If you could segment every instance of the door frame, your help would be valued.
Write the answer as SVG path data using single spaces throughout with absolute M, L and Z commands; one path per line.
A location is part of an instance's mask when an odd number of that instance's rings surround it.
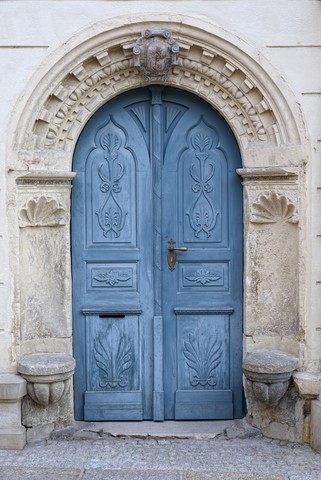
M 164 84 L 188 90 L 203 98 L 223 115 L 233 131 L 240 148 L 243 166 L 238 173 L 244 178 L 244 253 L 245 257 L 244 306 L 244 353 L 255 348 L 274 347 L 304 356 L 310 336 L 308 331 L 303 348 L 300 336 L 295 333 L 289 338 L 284 332 L 292 328 L 294 319 L 304 322 L 304 296 L 300 295 L 299 284 L 305 285 L 305 215 L 299 217 L 298 204 L 304 210 L 305 201 L 302 159 L 308 159 L 307 139 L 303 119 L 296 99 L 284 81 L 261 55 L 258 63 L 256 50 L 223 29 L 198 19 L 182 17 L 174 21 L 166 13 L 156 22 L 148 14 L 139 22 L 131 24 L 131 17 L 114 18 L 112 29 L 108 21 L 102 21 L 78 34 L 48 57 L 27 86 L 25 93 L 16 106 L 9 129 L 8 168 L 10 172 L 8 191 L 10 233 L 12 240 L 10 247 L 10 260 L 14 279 L 13 309 L 15 313 L 14 358 L 37 352 L 72 352 L 70 257 L 69 227 L 72 154 L 78 137 L 85 123 L 101 105 L 118 94 L 147 83 L 134 70 L 132 58 L 132 45 L 144 29 L 164 27 L 169 28 L 181 46 L 178 65 L 172 69 Z M 261 266 L 258 272 L 253 254 L 256 245 L 261 242 L 273 250 L 278 244 L 278 232 L 272 234 L 266 228 L 266 222 L 260 213 L 266 200 L 272 204 L 284 203 L 296 214 L 286 219 L 288 227 L 287 236 L 294 247 L 294 258 L 290 258 L 290 274 L 283 275 L 283 262 L 260 258 Z M 45 272 L 34 272 L 28 279 L 23 272 L 27 264 L 26 237 L 34 247 L 40 231 L 49 239 L 52 232 L 61 229 L 58 244 L 48 242 L 49 255 L 57 259 L 57 264 Z M 35 298 L 40 307 L 36 321 L 43 327 L 38 336 L 25 334 L 35 321 L 34 314 L 25 307 Z M 61 293 L 59 300 L 49 312 L 42 293 L 51 290 L 53 283 Z M 281 287 L 293 292 L 299 302 L 289 302 L 285 311 L 279 293 Z M 282 311 L 284 329 L 274 333 L 269 327 L 272 312 L 277 319 Z M 265 274 L 274 270 L 282 273 L 282 285 L 270 283 Z M 271 304 L 268 309 L 259 291 L 270 290 Z M 73 408 L 71 399 L 67 410 L 73 416 Z M 39 291 L 39 275 L 43 277 L 43 287 Z M 57 277 L 56 266 L 60 266 L 61 275 Z M 35 211 L 40 212 L 37 218 L 31 214 Z M 298 217 L 302 228 L 296 228 Z M 44 214 L 48 209 L 52 211 L 50 216 Z M 262 313 L 258 318 L 257 313 L 261 307 Z

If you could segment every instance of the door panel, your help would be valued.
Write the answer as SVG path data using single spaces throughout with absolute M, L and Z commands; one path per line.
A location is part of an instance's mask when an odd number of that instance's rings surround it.
M 235 171 L 240 165 L 240 156 L 234 136 L 221 116 L 202 100 L 186 92 L 175 89 L 153 86 L 116 97 L 94 114 L 81 135 L 75 151 L 74 162 L 75 177 L 72 195 L 74 350 L 77 361 L 75 380 L 76 418 L 88 420 L 191 419 L 232 418 L 242 416 L 241 353 L 242 331 L 242 206 L 241 185 Z M 177 262 L 172 272 L 167 262 L 168 242 L 173 239 L 188 251 L 177 251 Z
M 152 417 L 152 382 L 153 366 L 151 361 L 153 341 L 151 318 L 153 313 L 149 295 L 152 285 L 150 266 L 152 262 L 152 244 L 143 242 L 152 236 L 152 211 L 145 207 L 150 204 L 151 172 L 148 145 L 142 131 L 126 109 L 133 95 L 115 99 L 97 112 L 87 124 L 77 144 L 74 159 L 74 168 L 77 173 L 73 184 L 72 221 L 73 242 L 72 247 L 73 269 L 74 350 L 78 366 L 75 377 L 75 392 L 76 418 L 88 420 L 135 420 Z M 140 92 L 143 113 L 148 92 Z
M 188 109 L 177 124 L 173 131 L 164 154 L 163 183 L 163 220 L 164 250 L 169 239 L 173 238 L 178 246 L 188 247 L 188 251 L 177 252 L 177 261 L 174 272 L 169 269 L 165 257 L 163 264 L 163 299 L 165 367 L 165 418 L 190 419 L 231 418 L 242 415 L 241 387 L 242 289 L 242 228 L 241 185 L 235 179 L 239 160 L 238 149 L 233 135 L 220 115 L 206 104 L 195 97 L 186 96 L 183 92 L 175 92 L 175 100 L 188 105 Z M 172 90 L 163 95 L 163 102 L 171 100 Z

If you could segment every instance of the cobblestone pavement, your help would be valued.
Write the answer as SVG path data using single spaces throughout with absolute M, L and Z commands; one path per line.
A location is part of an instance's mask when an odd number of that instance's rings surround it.
M 321 454 L 314 452 L 311 448 L 297 444 L 272 440 L 264 438 L 240 438 L 226 439 L 220 438 L 196 440 L 192 439 L 135 439 L 105 438 L 86 440 L 66 439 L 62 438 L 36 444 L 28 444 L 23 451 L 10 451 L 0 450 L 0 480 L 65 480 L 69 479 L 90 480 L 219 480 L 321 480 Z

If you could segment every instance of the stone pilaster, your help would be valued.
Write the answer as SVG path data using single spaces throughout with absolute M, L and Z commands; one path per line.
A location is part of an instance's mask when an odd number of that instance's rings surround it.
M 299 220 L 298 203 L 298 173 L 295 168 L 267 167 L 259 168 L 238 169 L 238 173 L 243 177 L 244 193 L 244 211 L 245 299 L 245 329 L 246 352 L 259 349 L 279 350 L 298 355 L 299 341 L 299 233 L 298 224 Z
M 69 172 L 45 172 L 37 171 L 16 178 L 19 231 L 19 287 L 20 319 L 20 360 L 31 354 L 61 354 L 70 355 L 72 351 L 71 288 L 70 255 L 70 230 L 69 226 L 71 181 L 73 174 Z M 73 422 L 72 382 L 69 378 L 64 385 L 64 394 L 55 404 L 39 405 L 28 395 L 23 402 L 22 408 L 23 424 L 30 428 L 30 432 L 39 432 L 32 438 L 37 440 L 48 436 L 48 430 L 61 426 L 65 426 Z M 27 437 L 31 437 L 28 432 Z
M 55 172 L 51 173 L 35 172 L 17 178 L 19 235 L 20 328 L 21 334 L 20 356 L 33 353 L 58 352 L 71 353 L 71 336 L 72 332 L 71 317 L 70 232 L 69 226 L 70 196 L 71 181 L 73 174 Z
M 244 315 L 245 353 L 264 350 L 268 356 L 275 351 L 291 354 L 300 359 L 299 288 L 299 199 L 298 172 L 296 168 L 267 167 L 242 169 L 237 172 L 243 177 L 244 193 L 244 209 L 245 297 Z M 285 439 L 302 442 L 304 437 L 304 401 L 293 386 L 293 382 L 289 382 L 294 365 L 278 402 L 273 402 L 273 393 L 276 387 L 280 389 L 281 383 L 277 384 L 275 377 L 254 382 L 246 381 L 254 388 L 247 388 L 248 419 L 251 424 L 261 429 L 264 434 L 273 438 Z M 265 394 L 266 401 L 262 400 Z

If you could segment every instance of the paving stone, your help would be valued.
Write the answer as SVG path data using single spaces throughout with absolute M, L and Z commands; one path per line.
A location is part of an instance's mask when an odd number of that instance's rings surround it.
M 0 467 L 0 480 L 77 480 L 81 478 L 81 470 L 77 469 L 55 469 L 42 468 L 36 467 L 37 468 L 15 467 Z
M 229 472 L 228 474 L 225 472 L 202 472 L 192 471 L 190 472 L 185 472 L 183 475 L 183 480 L 285 480 L 285 476 L 281 474 L 252 473 L 235 473 Z
M 123 480 L 290 480 L 321 480 L 321 454 L 304 445 L 255 437 L 229 439 L 225 437 L 207 440 L 183 439 L 142 439 L 110 437 L 101 437 L 94 440 L 72 440 L 57 439 L 38 444 L 28 444 L 24 450 L 6 451 L 0 449 L 0 480 L 64 480 L 66 471 L 71 480 L 78 479 L 77 475 L 80 470 L 84 473 L 80 480 L 118 479 Z M 19 476 L 22 471 L 26 471 L 30 477 L 25 475 Z M 33 477 L 29 472 L 36 472 L 38 476 Z
M 86 471 L 84 475 L 81 480 L 147 480 L 182 480 L 182 473 L 178 471 L 160 470 L 122 470 L 91 469 Z

